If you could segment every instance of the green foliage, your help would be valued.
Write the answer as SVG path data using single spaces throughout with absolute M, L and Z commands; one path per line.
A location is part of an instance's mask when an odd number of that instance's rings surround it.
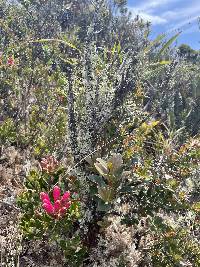
M 166 50 L 167 49 L 168 49 L 173 42 L 177 39 L 180 34 L 180 32 L 170 38 L 162 47 L 158 54 L 158 59 Z
M 181 263 L 186 264 L 188 264 L 189 261 L 194 267 L 199 266 L 200 260 L 200 251 L 198 242 L 191 239 L 188 235 L 186 231 L 184 230 L 179 229 L 179 231 L 178 232 L 170 231 L 165 232 L 165 234 L 161 236 L 160 235 L 158 236 L 159 240 L 155 246 L 152 250 L 152 261 L 155 267 L 160 266 L 160 264 L 171 267 L 173 266 L 177 266 Z
M 3 121 L 2 123 L 1 121 L 0 128 L 0 139 L 2 144 L 6 142 L 10 142 L 12 143 L 16 141 L 16 137 L 17 137 L 14 124 L 13 120 L 11 118 L 7 118 L 9 119 Z
M 20 1 L 21 5 L 11 4 L 1 1 L 2 16 L 0 22 L 2 37 L 0 44 L 1 51 L 0 66 L 1 85 L 0 90 L 0 108 L 2 112 L 0 120 L 0 135 L 1 145 L 14 145 L 31 156 L 34 162 L 53 154 L 66 165 L 51 169 L 47 167 L 39 170 L 33 169 L 26 176 L 23 190 L 16 200 L 22 212 L 20 226 L 25 238 L 43 240 L 54 243 L 61 252 L 65 263 L 71 266 L 112 266 L 113 262 L 121 266 L 178 266 L 185 264 L 199 266 L 199 227 L 199 167 L 200 151 L 199 128 L 200 86 L 199 67 L 195 52 L 183 45 L 176 52 L 172 46 L 173 42 L 179 37 L 180 32 L 166 41 L 164 33 L 152 41 L 148 40 L 150 30 L 148 24 L 138 18 L 132 19 L 126 8 L 126 1 Z M 52 189 L 58 184 L 64 193 L 67 189 L 78 194 L 72 196 L 70 207 L 65 215 L 58 218 L 50 215 L 43 209 L 40 197 L 40 192 L 47 192 L 53 202 Z
M 180 56 L 181 57 L 185 58 L 187 61 L 195 63 L 196 62 L 197 62 L 199 54 L 199 52 L 193 49 L 188 45 L 184 44 L 183 44 L 179 46 L 178 51 L 178 52 Z
M 17 201 L 18 206 L 23 210 L 23 215 L 21 216 L 20 227 L 23 233 L 26 238 L 35 240 L 37 239 L 41 240 L 47 238 L 49 243 L 56 242 L 60 248 L 63 252 L 64 257 L 66 257 L 65 261 L 74 266 L 80 266 L 84 256 L 85 256 L 86 250 L 83 245 L 78 234 L 76 233 L 75 226 L 78 220 L 81 216 L 80 211 L 80 204 L 76 197 L 77 196 L 72 197 L 72 203 L 65 216 L 57 219 L 48 215 L 49 214 L 45 213 L 41 206 L 40 193 L 43 191 L 47 192 L 51 192 L 53 185 L 58 184 L 60 177 L 63 175 L 64 169 L 60 168 L 55 172 L 51 173 L 51 175 L 45 172 L 39 172 L 34 170 L 30 171 L 29 175 L 26 180 L 25 185 L 26 191 L 23 192 L 18 196 Z M 61 188 L 65 190 L 65 184 L 61 181 Z

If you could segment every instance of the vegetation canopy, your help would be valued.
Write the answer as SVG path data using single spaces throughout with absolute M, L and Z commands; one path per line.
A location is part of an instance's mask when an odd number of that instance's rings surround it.
M 174 45 L 181 32 L 169 38 L 164 34 L 158 36 L 154 40 L 150 40 L 151 25 L 138 17 L 133 18 L 128 10 L 126 0 L 26 0 L 12 1 L 0 0 L 0 138 L 0 254 L 1 266 L 11 266 L 122 267 L 159 267 L 200 266 L 200 163 L 200 68 L 199 53 L 183 43 L 179 48 Z

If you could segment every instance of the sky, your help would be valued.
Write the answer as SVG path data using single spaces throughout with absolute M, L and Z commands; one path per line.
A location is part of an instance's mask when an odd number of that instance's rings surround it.
M 151 22 L 152 26 L 152 38 L 155 38 L 158 34 L 162 33 L 166 33 L 169 37 L 176 34 L 178 31 L 182 31 L 182 32 L 178 39 L 177 44 L 179 45 L 183 43 L 190 45 L 194 49 L 200 49 L 200 29 L 198 26 L 198 17 L 200 17 L 200 0 L 128 0 L 128 7 L 131 12 L 133 17 L 138 14 L 145 20 Z

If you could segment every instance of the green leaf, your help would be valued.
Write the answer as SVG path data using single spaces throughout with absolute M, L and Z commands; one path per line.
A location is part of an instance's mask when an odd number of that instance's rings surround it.
M 72 65 L 77 65 L 78 63 L 77 59 L 75 58 L 71 58 L 65 59 L 62 57 L 59 58 L 65 63 Z
M 155 63 L 150 64 L 150 67 L 156 67 L 162 65 L 167 65 L 171 64 L 171 61 L 167 60 L 169 61 L 162 60 L 164 61 L 160 61 Z
M 157 56 L 158 59 L 163 53 L 164 53 L 167 48 L 169 48 L 170 45 L 177 39 L 181 32 L 178 33 L 169 39 L 163 46 L 159 52 Z
M 89 180 L 95 183 L 99 186 L 102 187 L 106 186 L 106 185 L 102 177 L 97 175 L 90 175 L 88 178 Z
M 165 36 L 165 34 L 161 34 L 157 36 L 156 39 L 151 42 L 150 45 L 147 46 L 144 50 L 145 53 L 148 53 L 154 45 L 158 44 Z
M 105 202 L 100 199 L 98 200 L 97 211 L 107 212 L 111 207 L 111 205 L 110 204 L 106 204 Z
M 113 154 L 112 157 L 110 157 L 107 163 L 108 167 L 110 166 L 110 168 L 109 168 L 113 174 L 114 173 L 116 172 L 122 167 L 123 161 L 121 154 Z
M 62 43 L 80 52 L 81 52 L 78 48 L 69 42 L 64 40 L 56 39 L 50 38 L 52 39 L 48 39 L 32 40 L 28 42 L 31 43 L 44 43 L 53 42 Z
M 66 241 L 61 239 L 59 243 L 62 249 L 65 250 L 67 247 Z
M 107 163 L 103 160 L 101 158 L 97 158 L 97 161 L 94 165 L 97 170 L 101 176 L 102 175 L 104 177 L 107 175 L 109 171 L 107 167 Z
M 120 43 L 118 43 L 117 48 L 118 54 L 122 53 L 121 52 L 121 47 Z
M 138 195 L 138 192 L 136 187 L 134 187 L 127 185 L 128 186 L 124 186 L 120 189 L 119 193 L 126 194 L 127 193 L 131 193 L 133 195 Z
M 111 50 L 112 55 L 114 55 L 114 54 L 116 50 L 116 41 L 112 49 Z
M 99 197 L 105 202 L 108 202 L 106 203 L 113 201 L 114 197 L 115 197 L 115 193 L 113 189 L 107 186 L 108 187 L 99 187 L 98 190 Z

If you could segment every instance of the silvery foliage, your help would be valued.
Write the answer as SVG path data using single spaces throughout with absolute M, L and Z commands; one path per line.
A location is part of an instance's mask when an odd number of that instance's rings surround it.
M 72 150 L 74 150 L 74 154 L 84 156 L 92 152 L 96 147 L 98 138 L 102 133 L 108 123 L 115 117 L 119 118 L 122 111 L 125 107 L 125 101 L 128 109 L 131 107 L 127 105 L 127 97 L 134 92 L 136 86 L 136 82 L 139 78 L 142 66 L 140 58 L 142 47 L 144 40 L 141 36 L 144 26 L 140 26 L 140 21 L 128 22 L 123 22 L 121 17 L 118 18 L 110 13 L 109 7 L 106 1 L 100 1 L 101 5 L 97 3 L 94 9 L 94 16 L 87 28 L 84 44 L 81 49 L 81 53 L 79 61 L 76 67 L 74 67 L 71 75 L 72 83 L 69 91 L 73 93 L 73 97 L 69 99 L 68 103 L 71 107 L 73 101 L 73 107 L 70 108 L 69 117 L 73 118 L 69 125 L 71 140 L 71 144 L 76 144 Z M 136 26 L 128 43 L 120 46 L 120 52 L 112 54 L 112 48 L 118 43 L 119 31 L 123 24 L 124 27 Z M 109 15 L 106 20 L 103 20 L 103 16 L 106 11 Z M 110 48 L 106 43 L 108 37 L 110 40 Z M 118 57 L 120 57 L 120 63 Z

